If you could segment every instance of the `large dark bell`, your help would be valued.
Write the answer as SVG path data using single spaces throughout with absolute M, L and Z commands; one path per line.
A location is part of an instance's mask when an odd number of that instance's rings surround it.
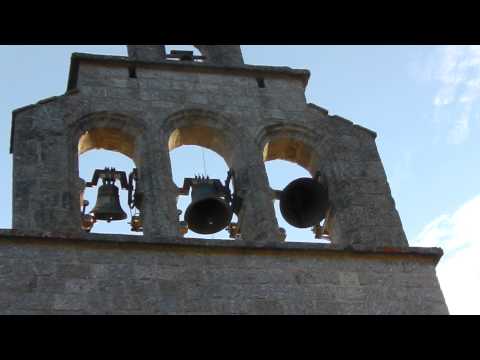
M 94 215 L 96 220 L 104 220 L 108 222 L 118 220 L 122 220 L 127 218 L 127 214 L 122 210 L 119 199 L 119 191 L 118 187 L 113 184 L 105 184 L 100 186 L 98 190 L 97 199 L 95 206 L 90 213 Z
M 186 210 L 184 218 L 188 225 L 188 228 L 193 231 L 200 234 L 212 234 L 224 229 L 229 225 L 233 215 L 232 209 L 224 198 L 221 193 L 218 192 L 212 184 L 206 183 L 202 183 L 192 185 L 192 202 Z
M 311 178 L 300 178 L 291 182 L 282 192 L 280 198 L 280 208 L 282 215 L 287 222 L 294 227 L 303 228 L 314 226 L 323 220 L 329 207 L 328 194 L 326 187 L 315 180 Z

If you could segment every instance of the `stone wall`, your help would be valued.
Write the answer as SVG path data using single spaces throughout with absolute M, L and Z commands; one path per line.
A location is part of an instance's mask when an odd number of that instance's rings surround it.
M 82 239 L 27 235 L 5 230 L 0 232 L 0 314 L 449 314 L 435 274 L 435 265 L 442 253 L 440 249 L 411 248 L 389 249 L 344 248 L 321 244 L 303 244 L 285 243 L 267 247 L 249 246 L 241 241 L 222 241 L 187 239 L 167 240 L 158 238 L 156 244 L 145 243 L 142 238 L 131 236 L 90 235 Z
M 201 53 L 204 58 L 202 62 L 219 65 L 243 65 L 243 56 L 239 45 L 194 45 Z M 166 49 L 165 45 L 127 45 L 127 49 L 129 58 L 135 61 L 152 62 L 162 61 L 166 59 Z
M 153 241 L 157 238 L 180 236 L 176 208 L 176 185 L 172 180 L 169 152 L 175 146 L 190 144 L 206 146 L 219 153 L 236 172 L 235 187 L 244 201 L 239 216 L 242 240 L 248 243 L 271 243 L 282 242 L 273 206 L 275 195 L 269 184 L 263 160 L 282 158 L 297 162 L 313 174 L 319 169 L 326 180 L 332 205 L 331 241 L 338 245 L 360 244 L 372 246 L 408 246 L 375 143 L 375 133 L 354 124 L 315 105 L 306 103 L 305 90 L 309 75 L 308 71 L 287 68 L 244 65 L 225 65 L 171 61 L 142 62 L 122 57 L 73 54 L 68 90 L 65 95 L 44 100 L 37 104 L 14 111 L 12 127 L 13 179 L 13 229 L 81 236 L 78 170 L 79 142 L 87 132 L 100 134 L 110 140 L 96 143 L 109 149 L 123 152 L 135 161 L 146 196 L 142 213 L 144 224 L 145 241 Z M 95 144 L 90 136 L 90 143 L 79 144 L 82 150 Z M 192 129 L 205 136 L 191 137 Z M 171 134 L 183 134 L 172 141 Z M 293 143 L 304 146 L 287 147 Z M 112 136 L 104 136 L 109 130 Z M 115 137 L 123 140 L 115 143 Z M 125 139 L 131 139 L 125 147 Z

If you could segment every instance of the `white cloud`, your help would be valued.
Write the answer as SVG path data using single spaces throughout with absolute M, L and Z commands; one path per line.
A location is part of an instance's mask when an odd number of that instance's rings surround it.
M 449 112 L 446 121 L 437 122 L 441 117 L 436 111 L 435 122 L 442 124 L 447 123 L 448 128 L 447 135 L 447 141 L 452 144 L 460 144 L 467 140 L 470 130 L 471 110 L 473 105 L 480 97 L 480 46 L 476 45 L 471 46 L 447 46 L 439 48 L 435 54 L 436 61 L 429 61 L 426 66 L 429 68 L 428 73 L 431 74 L 430 79 L 437 81 L 440 85 L 433 99 L 433 105 L 438 109 L 444 109 L 448 107 L 454 107 L 458 108 L 451 119 L 451 112 Z
M 437 267 L 438 278 L 451 314 L 480 314 L 480 230 L 478 225 L 480 221 L 480 194 L 464 204 L 451 215 L 443 214 L 428 224 L 424 228 L 412 243 L 411 246 L 440 247 L 446 252 Z

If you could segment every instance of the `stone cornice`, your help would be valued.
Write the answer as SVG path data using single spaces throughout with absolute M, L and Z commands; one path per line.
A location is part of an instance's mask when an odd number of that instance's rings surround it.
M 76 84 L 77 80 L 79 63 L 82 61 L 121 65 L 126 66 L 146 66 L 170 70 L 201 71 L 227 72 L 231 74 L 250 74 L 254 76 L 263 76 L 267 75 L 274 76 L 285 76 L 296 77 L 302 80 L 305 88 L 311 75 L 308 70 L 300 69 L 293 69 L 289 67 L 278 67 L 268 66 L 248 65 L 228 66 L 209 63 L 195 62 L 189 62 L 166 60 L 160 60 L 153 62 L 149 62 L 129 59 L 129 57 L 119 56 L 98 55 L 82 53 L 73 53 L 71 57 L 71 62 L 68 82 L 67 91 L 76 88 Z
M 50 245 L 57 244 L 102 244 L 116 246 L 124 245 L 133 247 L 138 246 L 156 247 L 199 248 L 218 250 L 245 250 L 258 251 L 303 252 L 307 254 L 343 255 L 400 256 L 406 257 L 410 256 L 430 258 L 436 265 L 443 255 L 443 249 L 434 247 L 407 247 L 403 248 L 383 247 L 375 247 L 360 245 L 341 246 L 330 244 L 292 242 L 270 243 L 252 243 L 239 240 L 221 240 L 186 238 L 168 238 L 164 237 L 151 239 L 141 236 L 118 234 L 91 234 L 79 235 L 40 233 L 27 233 L 9 229 L 0 229 L 0 245 L 3 240 L 19 242 L 33 242 L 39 244 L 45 243 Z

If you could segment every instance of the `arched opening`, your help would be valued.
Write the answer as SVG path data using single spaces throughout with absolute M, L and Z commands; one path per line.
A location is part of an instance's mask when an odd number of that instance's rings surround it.
M 212 128 L 199 126 L 176 128 L 170 135 L 168 143 L 172 168 L 172 174 L 174 182 L 178 188 L 182 187 L 186 178 L 203 177 L 220 180 L 222 185 L 226 185 L 226 180 L 229 169 L 229 164 L 231 157 L 231 152 L 225 140 L 220 131 Z M 181 195 L 177 197 L 177 209 L 181 211 L 179 218 L 180 225 L 186 232 L 183 236 L 193 238 L 218 239 L 231 239 L 235 238 L 234 234 L 225 227 L 215 233 L 207 234 L 196 232 L 185 226 L 187 208 L 192 204 L 192 193 L 191 189 L 186 196 Z M 234 212 L 229 223 L 238 224 L 238 219 Z M 234 192 L 233 179 L 228 187 L 232 195 Z
M 302 178 L 312 178 L 317 174 L 318 159 L 313 149 L 300 140 L 293 137 L 285 136 L 278 136 L 266 143 L 264 148 L 263 155 L 270 187 L 277 192 L 277 200 L 274 201 L 275 212 L 279 226 L 284 230 L 285 241 L 330 243 L 331 241 L 328 231 L 328 211 L 327 216 L 315 225 L 307 228 L 302 228 L 291 225 L 282 215 L 279 198 L 281 192 L 291 183 L 295 180 Z M 300 210 L 308 212 L 309 210 L 305 208 Z
M 95 128 L 86 131 L 81 135 L 78 144 L 78 152 L 79 156 L 88 151 L 94 149 L 103 149 L 118 152 L 128 157 L 132 158 L 134 157 L 135 143 L 134 137 L 117 128 Z
M 165 49 L 167 57 L 167 59 L 174 61 L 180 61 L 183 59 L 187 59 L 191 61 L 203 62 L 203 59 L 201 58 L 202 54 L 199 49 L 192 45 L 165 45 Z M 194 58 L 192 59 L 181 55 L 189 55 L 182 53 L 184 52 L 191 52 Z M 179 54 L 178 52 L 183 52 Z
M 181 146 L 188 145 L 197 145 L 213 151 L 223 158 L 223 159 L 227 164 L 231 164 L 232 154 L 230 145 L 221 131 L 214 128 L 196 124 L 191 126 L 185 126 L 175 129 L 170 135 L 168 142 L 169 151 L 171 151 Z
M 102 185 L 103 181 L 101 177 L 96 184 L 90 184 L 93 186 L 84 186 L 91 181 L 96 170 L 104 170 L 106 167 L 113 168 L 117 171 L 125 172 L 127 182 L 131 172 L 137 168 L 134 160 L 135 156 L 135 141 L 134 137 L 119 129 L 115 128 L 93 128 L 80 135 L 78 143 L 78 165 L 80 185 L 80 203 L 81 211 L 83 211 L 82 206 L 83 200 L 88 200 L 88 205 L 84 207 L 86 216 L 99 204 L 99 190 Z M 114 184 L 118 189 L 119 207 L 117 213 L 125 213 L 126 218 L 118 221 L 105 221 L 97 219 L 93 224 L 92 230 L 87 231 L 93 233 L 123 234 L 136 235 L 143 235 L 143 231 L 139 227 L 134 232 L 131 225 L 132 215 L 139 215 L 137 208 L 131 209 L 128 203 L 128 190 L 123 187 L 121 181 L 115 181 Z M 108 197 L 110 199 L 116 196 Z
M 276 160 L 279 159 L 288 161 L 299 165 L 308 171 L 312 176 L 316 171 L 315 167 L 316 159 L 312 149 L 300 140 L 290 137 L 284 136 L 280 136 L 268 142 L 264 147 L 263 154 L 264 161 Z

